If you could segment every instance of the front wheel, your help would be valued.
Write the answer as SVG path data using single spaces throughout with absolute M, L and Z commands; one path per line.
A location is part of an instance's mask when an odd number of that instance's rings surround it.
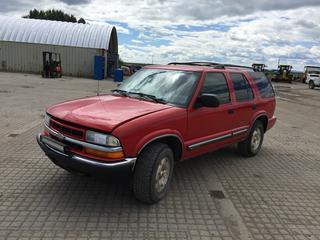
M 172 178 L 173 169 L 174 161 L 173 153 L 171 149 L 168 145 L 161 143 L 152 143 L 151 145 L 147 146 L 145 150 L 142 152 L 137 161 L 133 177 L 133 191 L 136 198 L 141 201 L 150 204 L 155 203 L 159 201 L 164 198 L 168 191 Z
M 262 123 L 260 122 L 262 121 L 256 121 L 252 128 L 250 133 L 246 139 L 238 144 L 238 149 L 241 155 L 245 156 L 246 157 L 251 157 L 257 155 L 261 148 L 263 142 L 264 134 L 264 128 Z
M 313 81 L 309 81 L 309 87 L 310 89 L 314 89 L 315 87 L 315 85 Z

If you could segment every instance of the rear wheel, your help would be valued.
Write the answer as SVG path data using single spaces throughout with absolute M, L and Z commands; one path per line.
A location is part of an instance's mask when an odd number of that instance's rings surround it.
M 246 139 L 238 144 L 238 149 L 241 155 L 245 156 L 246 157 L 251 157 L 257 155 L 261 148 L 263 142 L 264 134 L 264 128 L 262 123 L 260 122 L 262 121 L 256 121 L 252 128 L 250 133 Z
M 315 87 L 314 81 L 310 80 L 309 83 L 309 87 L 310 89 L 314 89 Z
M 150 204 L 155 203 L 159 201 L 164 198 L 168 191 L 172 178 L 173 169 L 174 161 L 173 153 L 171 149 L 168 145 L 161 143 L 153 143 L 146 148 L 141 154 L 138 159 L 136 164 L 133 179 L 133 191 L 136 198 L 141 201 Z

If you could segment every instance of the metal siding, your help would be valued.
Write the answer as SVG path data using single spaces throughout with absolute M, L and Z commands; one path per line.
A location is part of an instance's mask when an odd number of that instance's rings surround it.
M 11 42 L 4 42 L 0 41 L 0 70 L 5 71 L 30 72 L 35 73 L 41 73 L 42 69 L 42 52 L 47 51 L 60 53 L 61 55 L 62 67 L 63 75 L 67 75 L 92 78 L 94 71 L 94 55 L 103 55 L 104 50 L 99 49 L 72 47 L 58 46 L 38 44 L 19 43 Z M 6 69 L 2 69 L 2 61 L 6 61 L 7 65 Z
M 29 43 L 33 43 L 53 45 L 100 49 L 104 49 L 108 50 L 111 34 L 114 27 L 108 24 L 100 25 L 71 23 L 65 22 L 30 19 L 11 17 L 0 17 L 1 24 L 0 27 L 0 41 L 7 41 Z

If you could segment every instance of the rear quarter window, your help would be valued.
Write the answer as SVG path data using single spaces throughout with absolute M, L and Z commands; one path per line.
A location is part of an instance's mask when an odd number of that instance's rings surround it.
M 260 72 L 249 72 L 249 73 L 253 79 L 257 87 L 261 97 L 263 98 L 267 98 L 274 97 L 275 95 L 274 90 L 271 83 L 265 75 L 264 73 Z

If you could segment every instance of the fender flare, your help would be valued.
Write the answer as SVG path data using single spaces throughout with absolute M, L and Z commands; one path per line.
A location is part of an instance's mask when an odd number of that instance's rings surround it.
M 258 118 L 262 117 L 262 116 L 267 118 L 267 123 L 266 130 L 267 128 L 269 119 L 267 113 L 264 111 L 257 113 L 253 119 L 250 124 L 250 127 L 248 133 L 250 133 L 254 124 L 257 120 Z
M 138 142 L 136 150 L 136 156 L 138 156 L 147 145 L 156 140 L 167 137 L 174 137 L 178 139 L 180 143 L 182 148 L 182 152 L 183 152 L 184 146 L 183 138 L 179 131 L 166 129 L 162 129 L 164 130 L 153 132 L 145 136 Z

